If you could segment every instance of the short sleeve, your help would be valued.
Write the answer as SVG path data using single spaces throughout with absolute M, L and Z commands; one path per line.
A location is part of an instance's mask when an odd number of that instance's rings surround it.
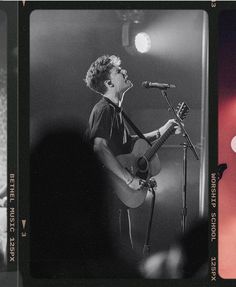
M 108 106 L 104 106 L 100 109 L 95 109 L 92 113 L 90 117 L 89 123 L 90 129 L 90 140 L 94 140 L 97 137 L 103 138 L 109 141 L 111 138 L 112 127 L 113 121 L 113 114 L 111 108 Z

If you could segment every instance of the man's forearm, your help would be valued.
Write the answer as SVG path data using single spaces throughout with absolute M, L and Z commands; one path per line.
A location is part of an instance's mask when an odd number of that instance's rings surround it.
M 159 128 L 159 129 L 152 131 L 148 133 L 145 133 L 144 135 L 148 140 L 153 141 L 159 138 L 160 137 L 166 132 L 170 125 L 170 121 L 168 122 L 164 125 Z
M 116 175 L 127 183 L 129 183 L 132 179 L 132 175 L 124 168 L 122 166 L 115 157 L 112 153 L 107 145 L 104 140 L 99 139 L 95 139 L 94 148 L 94 150 L 99 157 L 100 159 L 107 169 L 111 171 Z
M 157 139 L 158 131 L 159 130 L 154 130 L 154 131 L 147 133 L 144 134 L 145 138 L 152 142 L 153 141 Z M 134 142 L 138 139 L 140 138 L 136 135 L 132 135 L 132 139 Z
M 148 140 L 152 142 L 153 141 L 154 141 L 160 137 L 161 135 L 159 128 L 158 130 L 155 130 L 151 132 L 147 133 L 144 134 L 144 135 Z

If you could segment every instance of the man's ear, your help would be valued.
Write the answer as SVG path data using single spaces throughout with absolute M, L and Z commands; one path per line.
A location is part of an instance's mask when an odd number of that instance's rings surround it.
M 105 81 L 104 82 L 104 83 L 107 88 L 111 87 L 115 87 L 114 86 L 111 81 L 112 80 L 107 80 Z

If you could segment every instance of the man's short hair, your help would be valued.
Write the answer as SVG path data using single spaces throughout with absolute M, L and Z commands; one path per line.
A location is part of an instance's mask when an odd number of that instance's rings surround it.
M 92 90 L 98 93 L 103 95 L 106 92 L 107 88 L 103 82 L 109 79 L 110 70 L 115 66 L 120 66 L 121 62 L 120 58 L 114 55 L 108 56 L 110 55 L 104 55 L 100 57 L 96 60 L 96 61 L 92 63 L 86 75 L 85 81 L 88 87 Z

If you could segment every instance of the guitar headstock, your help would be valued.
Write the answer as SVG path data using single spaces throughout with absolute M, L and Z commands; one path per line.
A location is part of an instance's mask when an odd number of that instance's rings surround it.
M 181 120 L 185 119 L 190 109 L 186 103 L 184 102 L 180 103 L 179 103 L 176 110 L 177 115 Z

